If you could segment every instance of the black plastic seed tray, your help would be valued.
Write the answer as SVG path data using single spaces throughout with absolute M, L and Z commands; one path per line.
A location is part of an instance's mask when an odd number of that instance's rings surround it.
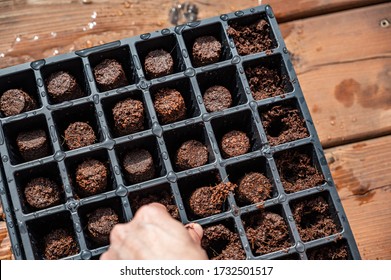
M 45 238 L 49 231 L 60 227 L 68 230 L 75 241 L 75 250 L 65 259 L 96 259 L 107 249 L 108 243 L 96 243 L 87 232 L 87 221 L 91 212 L 100 207 L 111 207 L 118 216 L 119 223 L 129 221 L 140 206 L 140 201 L 165 201 L 171 205 L 172 214 L 183 223 L 198 222 L 204 226 L 207 240 L 203 242 L 210 258 L 287 259 L 331 259 L 335 258 L 360 259 L 359 253 L 329 170 L 325 157 L 271 6 L 260 6 L 121 40 L 96 47 L 20 65 L 0 70 L 0 94 L 10 89 L 22 89 L 38 103 L 36 109 L 7 117 L 1 112 L 0 147 L 3 177 L 0 192 L 15 259 L 43 259 Z M 192 210 L 193 205 L 190 201 L 193 192 L 203 187 L 215 187 L 222 182 L 231 182 L 240 186 L 245 175 L 254 173 L 263 175 L 266 196 L 258 201 L 246 196 L 249 190 L 236 188 L 211 214 L 200 214 Z M 88 157 L 104 162 L 107 172 L 107 187 L 95 194 L 81 194 L 77 186 L 76 169 Z M 113 109 L 117 103 L 128 98 L 140 101 L 145 109 L 142 129 L 120 136 L 114 126 Z M 47 177 L 62 187 L 57 205 L 41 209 L 32 208 L 26 201 L 24 191 L 27 184 L 35 177 Z M 168 88 L 175 89 L 183 96 L 186 112 L 182 120 L 163 124 L 155 109 L 154 103 L 159 90 Z M 154 176 L 134 183 L 125 173 L 123 162 L 127 152 L 137 148 L 148 150 L 153 158 Z M 60 103 L 47 94 L 47 78 L 56 71 L 66 71 L 74 76 L 82 94 L 74 99 Z M 42 129 L 48 137 L 48 149 L 45 156 L 27 162 L 21 155 L 16 140 L 18 133 L 33 129 Z M 176 165 L 176 154 L 180 144 L 188 140 L 197 140 L 205 146 L 208 154 L 205 165 L 184 170 Z M 122 65 L 127 83 L 108 90 L 97 84 L 93 69 L 105 59 L 115 59 Z M 71 150 L 64 144 L 64 131 L 69 124 L 76 121 L 87 122 L 94 131 L 97 140 L 91 145 Z M 194 41 L 200 36 L 212 36 L 222 45 L 218 61 L 197 67 L 192 49 Z M 173 59 L 172 73 L 151 79 L 146 73 L 145 61 L 149 52 L 163 48 Z M 231 107 L 209 114 L 204 102 L 204 95 L 208 87 L 219 85 L 228 88 L 232 98 Z M 248 146 L 244 154 L 231 156 L 223 152 L 222 138 L 231 130 L 243 131 L 248 139 Z M 250 39 L 251 45 L 241 44 L 243 33 L 263 31 L 262 43 L 257 36 Z M 221 235 L 212 237 L 210 231 Z

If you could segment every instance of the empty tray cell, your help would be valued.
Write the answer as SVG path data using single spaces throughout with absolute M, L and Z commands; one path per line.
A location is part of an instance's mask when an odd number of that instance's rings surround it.
M 201 245 L 207 253 L 209 259 L 214 260 L 242 260 L 246 259 L 246 255 L 244 250 L 238 233 L 234 223 L 232 219 L 231 219 L 208 225 L 203 227 L 204 231 L 202 240 Z
M 324 192 L 314 196 L 304 198 L 291 202 L 292 214 L 297 226 L 301 239 L 306 242 L 339 233 L 341 229 L 337 214 L 328 192 Z
M 252 252 L 255 256 L 262 255 L 281 250 L 287 250 L 292 244 L 293 239 L 285 216 L 281 208 L 279 207 L 272 207 L 245 214 L 241 217 L 245 228 L 245 230 Z
M 282 184 L 286 193 L 291 193 L 311 188 L 323 184 L 325 181 L 315 152 L 313 146 L 310 144 L 282 151 L 275 154 L 275 160 Z
M 233 19 L 228 22 L 229 26 L 227 30 L 228 35 L 232 38 L 235 44 L 237 50 L 240 55 L 246 55 L 260 52 L 270 50 L 278 46 L 270 24 L 265 13 L 259 13 L 252 15 Z
M 199 67 L 225 60 L 230 59 L 232 56 L 227 40 L 222 27 L 220 23 L 215 23 L 211 24 L 198 27 L 187 30 L 182 33 L 186 45 L 187 51 L 191 59 L 192 65 L 196 67 Z
M 171 189 L 169 184 L 165 184 L 143 189 L 138 191 L 130 192 L 128 197 L 133 214 L 134 215 L 141 206 L 155 202 L 163 204 L 165 206 L 172 217 L 180 221 L 180 218 L 178 208 L 175 203 L 175 200 Z
M 49 103 L 53 104 L 80 98 L 89 95 L 90 91 L 84 71 L 82 60 L 79 58 L 73 58 L 75 59 L 66 60 L 45 65 L 41 69 L 41 73 L 44 80 L 46 90 Z
M 139 59 L 147 79 L 152 79 L 161 77 L 169 75 L 175 73 L 180 72 L 185 70 L 185 66 L 181 52 L 177 41 L 175 35 L 169 35 L 155 38 L 145 41 L 141 41 L 136 43 L 136 47 Z
M 3 128 L 7 145 L 11 163 L 14 165 L 24 162 L 42 158 L 53 154 L 52 140 L 51 140 L 47 125 L 46 120 L 44 115 L 36 115 L 36 116 L 15 121 L 3 125 Z
M 277 191 L 273 183 L 273 176 L 269 166 L 265 158 L 261 157 L 257 158 L 226 166 L 226 168 L 229 180 L 237 184 L 237 187 L 235 191 L 235 199 L 240 207 L 256 203 L 264 202 L 266 200 L 277 196 Z
M 189 79 L 187 78 L 183 78 L 164 83 L 160 83 L 150 88 L 152 98 L 155 111 L 161 124 L 167 124 L 177 122 L 189 118 L 200 116 L 200 110 L 197 104 L 197 100 L 193 89 Z
M 293 89 L 290 79 L 283 60 L 281 55 L 278 54 L 254 60 L 244 63 L 246 77 L 252 93 L 253 98 L 256 100 L 260 100 L 272 97 L 279 96 L 283 95 L 292 91 Z
M 94 144 L 104 140 L 101 130 L 98 124 L 99 122 L 98 117 L 93 104 L 91 103 L 87 103 L 82 105 L 71 107 L 73 108 L 66 107 L 65 109 L 54 111 L 53 116 L 57 131 L 58 136 L 62 139 L 60 142 L 63 150 L 72 150 Z
M 320 246 L 308 249 L 307 252 L 307 256 L 309 260 L 347 260 L 352 259 L 352 257 L 347 244 L 346 240 L 342 239 L 342 240 L 337 241 Z
M 60 259 L 76 255 L 80 252 L 79 244 L 77 239 L 69 212 L 63 212 L 31 220 L 26 223 L 35 259 L 45 259 L 47 260 Z
M 174 171 L 179 171 L 199 167 L 215 161 L 215 157 L 206 131 L 203 123 L 198 123 L 171 130 L 164 133 L 164 137 L 166 145 Z
M 128 46 L 123 46 L 121 47 L 101 52 L 94 53 L 89 56 L 89 60 L 91 68 L 95 81 L 97 87 L 100 92 L 106 91 L 137 83 L 138 80 L 131 56 L 130 50 Z
M 81 206 L 78 210 L 80 218 L 86 239 L 88 249 L 93 249 L 104 246 L 109 245 L 109 236 L 112 229 L 116 224 L 127 222 L 123 211 L 121 200 L 116 197 L 111 199 L 101 201 L 97 203 L 94 203 Z
M 53 206 L 61 204 L 65 202 L 65 197 L 62 183 L 57 163 L 52 162 L 47 164 L 37 166 L 17 171 L 14 174 L 18 194 L 23 213 L 30 213 L 39 210 L 49 208 Z
M 267 137 L 269 144 L 273 146 L 292 141 L 309 137 L 309 133 L 304 119 L 302 115 L 296 99 L 283 102 L 274 104 L 270 106 L 264 107 L 260 107 L 259 112 L 262 120 L 262 124 L 266 132 Z
M 141 131 L 151 128 L 151 121 L 144 97 L 141 91 L 136 90 L 102 99 L 102 104 L 104 112 L 109 129 L 110 134 L 113 138 L 135 133 Z
M 215 70 L 201 73 L 197 77 L 200 90 L 202 94 L 205 107 L 208 112 L 215 112 L 246 103 L 247 99 L 244 92 L 243 86 L 235 66 L 230 66 Z
M 220 176 L 217 170 L 213 170 L 185 177 L 178 180 L 179 190 L 184 204 L 188 219 L 191 220 L 212 216 L 223 212 L 229 210 L 228 198 L 228 194 L 234 191 L 235 185 L 229 182 L 227 183 L 222 183 Z
M 79 153 L 74 156 L 65 158 L 65 162 L 72 186 L 76 194 L 76 198 L 88 197 L 109 191 L 115 189 L 116 185 L 111 165 L 109 161 L 107 151 L 103 149 L 98 150 L 94 150 L 87 153 Z
M 120 166 L 122 176 L 127 185 L 132 185 L 151 180 L 155 178 L 161 177 L 166 175 L 166 171 L 163 160 L 161 157 L 161 152 L 159 148 L 155 136 L 147 136 L 147 137 L 136 139 L 138 140 L 128 141 L 115 146 L 115 149 Z
M 260 149 L 262 145 L 260 137 L 250 110 L 236 112 L 219 118 L 212 119 L 211 123 L 220 149 L 220 152 L 224 159 L 237 156 L 255 151 Z
M 17 72 L 6 76 L 0 77 L 0 117 L 4 118 L 5 117 L 19 114 L 25 112 L 33 110 L 42 106 L 41 99 L 40 99 L 34 73 L 32 70 L 24 70 L 26 71 Z

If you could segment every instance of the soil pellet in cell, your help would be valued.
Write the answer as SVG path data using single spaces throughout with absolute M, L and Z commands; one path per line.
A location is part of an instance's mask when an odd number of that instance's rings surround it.
M 148 54 L 145 59 L 145 69 L 147 77 L 151 79 L 160 77 L 171 74 L 174 72 L 174 62 L 172 57 L 171 54 L 162 49 L 157 49 L 159 50 L 154 50 L 148 53 Z
M 183 170 L 189 169 L 197 167 L 204 165 L 208 162 L 208 151 L 206 146 L 200 142 L 195 140 L 190 140 L 183 143 L 179 148 L 176 153 L 175 162 L 178 169 Z
M 59 259 L 78 254 L 79 249 L 77 243 L 73 235 L 68 231 L 64 229 L 61 228 L 53 230 L 44 237 L 44 258 L 50 260 Z
M 205 227 L 203 237 L 201 241 L 201 245 L 207 253 L 209 258 L 213 260 L 244 260 L 246 257 L 246 255 L 240 241 L 239 235 L 233 232 L 221 223 L 216 225 L 210 226 Z
M 340 243 L 339 244 L 334 242 L 320 247 L 314 248 L 306 252 L 309 260 L 348 260 L 349 258 L 348 249 L 346 244 Z
M 127 153 L 124 158 L 123 162 L 123 166 L 125 170 L 125 174 L 127 179 L 128 179 L 129 183 L 133 184 L 138 183 L 152 179 L 155 175 L 155 171 L 153 159 L 152 155 L 148 151 L 144 149 L 137 149 Z
M 49 96 L 57 103 L 70 100 L 79 98 L 83 96 L 83 93 L 78 84 L 74 76 L 67 72 L 63 71 L 52 73 L 46 81 L 46 85 Z
M 167 210 L 173 218 L 179 220 L 180 216 L 179 215 L 179 211 L 177 207 L 174 202 L 174 197 L 169 191 L 165 190 L 157 190 L 154 192 L 150 191 L 146 191 L 143 193 L 139 193 L 135 195 L 132 192 L 129 196 L 129 200 L 134 214 L 141 206 L 156 202 L 163 204 L 167 209 Z
M 106 166 L 101 162 L 97 160 L 93 159 L 88 159 L 83 162 L 77 166 L 76 173 L 76 182 L 78 186 L 78 189 L 83 196 L 88 196 L 103 192 L 107 186 L 108 176 L 108 172 Z
M 108 207 L 102 207 L 104 208 L 99 208 L 87 215 L 88 219 L 87 226 L 88 233 L 92 240 L 96 243 L 100 245 L 106 245 L 109 243 L 109 239 L 110 233 L 112 229 L 115 225 L 119 223 L 119 219 L 117 215 L 114 210 Z
M 65 142 L 69 149 L 71 150 L 79 148 L 93 144 L 96 140 L 96 137 L 94 131 L 91 126 L 87 123 L 83 122 L 75 122 L 70 124 L 67 128 L 64 133 L 64 136 Z
M 154 105 L 157 114 L 159 119 L 162 124 L 166 124 L 178 121 L 185 119 L 186 115 L 186 107 L 185 102 L 180 92 L 174 89 L 167 88 L 163 88 L 158 91 L 155 96 Z
M 312 240 L 328 236 L 334 234 L 338 232 L 337 226 L 331 216 L 329 204 L 327 202 L 322 196 L 317 197 L 301 201 L 294 203 L 292 209 L 292 213 L 296 223 L 301 239 L 306 242 Z
M 277 145 L 299 139 L 305 138 L 309 136 L 305 123 L 304 119 L 300 115 L 299 109 L 279 105 L 275 106 L 268 111 L 262 114 L 262 123 L 267 133 L 267 137 L 270 145 Z
M 101 91 L 106 91 L 121 87 L 128 85 L 128 81 L 122 66 L 117 60 L 113 59 L 105 59 L 100 63 L 96 66 L 95 66 L 93 71 L 98 87 Z
M 28 204 L 33 207 L 39 209 L 43 209 L 52 206 L 60 204 L 61 196 L 61 190 L 59 186 L 53 181 L 47 178 L 41 177 L 37 177 L 39 178 L 35 178 L 28 182 L 24 190 L 25 197 Z
M 36 102 L 30 97 L 27 93 L 20 89 L 12 89 L 5 91 L 2 95 L 0 99 L 0 110 L 6 117 L 15 115 L 32 110 L 37 108 Z
M 263 212 L 261 213 L 252 215 L 247 221 L 244 221 L 246 230 L 246 234 L 252 250 L 257 254 L 266 254 L 274 251 L 278 251 L 290 247 L 290 241 L 288 228 L 286 223 L 283 218 L 279 215 L 275 213 L 269 212 Z
M 230 91 L 226 88 L 222 86 L 217 85 L 209 88 L 205 91 L 203 98 L 204 104 L 208 112 L 214 112 L 221 111 L 228 108 L 232 106 L 232 97 Z
M 117 103 L 112 110 L 113 114 L 115 129 L 116 133 L 121 136 L 133 133 L 140 131 L 144 129 L 144 107 L 142 102 L 138 100 L 130 99 L 132 98 L 128 98 L 124 100 Z
M 16 139 L 16 142 L 21 155 L 25 161 L 28 161 L 44 157 L 49 155 L 49 149 L 47 136 L 44 130 L 38 129 L 40 130 L 35 130 L 24 132 L 19 133 Z
M 221 52 L 221 44 L 215 37 L 211 36 L 203 36 L 198 38 L 194 41 L 192 52 L 194 65 L 197 67 L 203 66 L 209 64 L 218 62 L 220 58 Z
M 239 181 L 238 187 L 236 190 L 237 195 L 239 200 L 245 203 L 252 203 L 250 204 L 261 202 L 271 197 L 271 192 L 272 186 L 269 179 L 261 173 L 255 172 L 251 172 L 243 176 Z
M 285 87 L 288 82 L 288 78 L 284 75 L 280 76 L 276 70 L 267 68 L 262 66 L 255 67 L 251 67 L 246 69 L 245 71 L 254 100 L 259 100 L 282 95 L 285 93 Z
M 250 148 L 250 141 L 248 137 L 245 132 L 234 130 L 227 133 L 222 137 L 221 144 L 222 152 L 224 157 L 227 158 L 233 157 L 237 156 L 242 155 L 248 152 Z
M 237 50 L 240 55 L 246 55 L 263 51 L 268 50 L 273 47 L 273 41 L 270 37 L 270 33 L 271 31 L 269 23 L 266 20 L 262 19 L 260 21 L 247 25 L 240 25 L 235 22 L 231 24 L 227 31 L 228 35 L 233 38 Z
M 286 150 L 275 157 L 278 172 L 279 172 L 282 184 L 284 188 L 286 193 L 291 193 L 303 190 L 323 184 L 324 180 L 323 176 L 314 165 L 312 161 L 312 157 L 307 153 L 302 152 L 298 150 Z
M 217 214 L 222 212 L 224 203 L 228 197 L 229 193 L 234 191 L 237 186 L 230 182 L 225 183 L 221 183 L 215 186 L 204 186 L 197 189 L 192 193 L 189 200 L 189 204 L 190 208 L 194 214 L 200 217 L 205 217 Z

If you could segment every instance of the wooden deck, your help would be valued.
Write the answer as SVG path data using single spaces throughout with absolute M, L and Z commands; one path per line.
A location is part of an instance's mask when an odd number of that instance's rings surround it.
M 391 2 L 375 0 L 293 0 L 289 1 L 265 0 L 261 3 L 271 5 L 277 17 L 288 48 L 293 57 L 294 65 L 329 163 L 338 190 L 363 259 L 391 259 L 391 44 Z M 173 1 L 130 0 L 126 1 L 91 0 L 92 4 L 83 4 L 75 0 L 0 0 L 0 68 L 92 46 L 170 26 L 167 14 Z M 223 1 L 193 0 L 199 7 L 201 19 L 254 6 L 258 1 L 243 0 Z M 12 259 L 6 227 L 0 215 L 0 259 Z

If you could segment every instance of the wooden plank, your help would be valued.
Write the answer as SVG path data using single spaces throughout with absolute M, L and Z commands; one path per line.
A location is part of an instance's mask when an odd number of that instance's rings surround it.
M 371 5 L 387 2 L 386 0 L 332 0 L 334 1 L 326 0 L 310 1 L 306 0 L 286 1 L 276 0 L 263 0 L 261 4 L 270 4 L 274 11 L 279 22 L 285 22 L 304 18 L 311 17 L 334 12 Z
M 381 20 L 388 17 L 391 9 L 391 3 L 380 5 L 291 22 L 280 25 L 288 48 L 292 55 L 295 68 L 322 143 L 326 147 L 337 145 L 362 139 L 388 134 L 391 130 L 391 27 L 384 28 L 379 25 Z
M 43 0 L 33 1 L 13 1 L 18 4 L 10 4 L 11 1 L 5 1 L 0 7 L 0 33 L 2 40 L 0 40 L 0 68 L 59 54 L 68 52 L 77 49 L 81 49 L 163 28 L 171 25 L 168 21 L 168 12 L 173 2 L 172 0 L 161 0 L 157 6 L 156 1 L 122 0 L 95 0 L 89 5 L 83 5 L 79 1 L 61 0 L 60 2 L 51 0 Z M 270 0 L 262 2 L 272 5 L 281 22 L 293 16 L 295 18 L 300 17 L 303 11 L 328 12 L 344 8 L 380 2 L 380 0 L 328 0 L 310 1 L 306 0 L 294 1 L 284 1 Z M 205 18 L 258 5 L 258 1 L 251 0 L 216 1 L 196 0 L 192 2 L 199 6 L 199 18 Z
M 4 221 L 0 221 L 0 260 L 8 260 L 13 259 L 13 255 L 12 254 L 10 241 L 7 230 L 6 225 Z
M 391 135 L 329 149 L 325 150 L 328 162 L 342 202 L 361 254 L 362 259 L 391 259 L 391 212 Z

